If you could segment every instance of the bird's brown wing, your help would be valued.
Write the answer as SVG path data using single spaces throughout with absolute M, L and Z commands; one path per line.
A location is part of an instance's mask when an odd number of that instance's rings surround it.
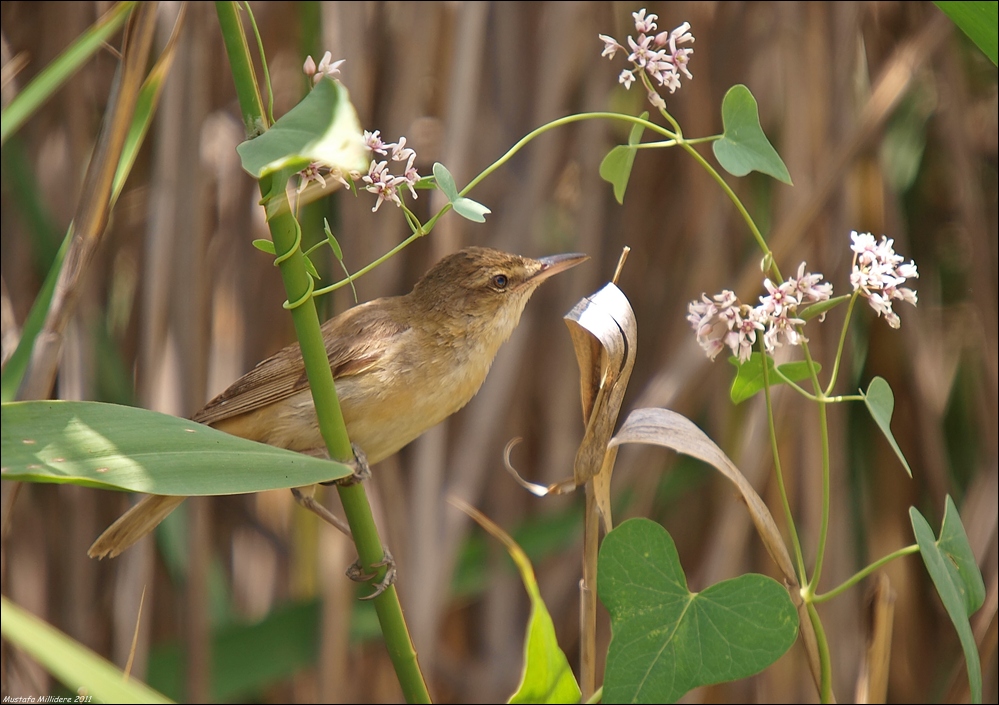
M 378 300 L 359 305 L 328 321 L 322 326 L 328 359 L 335 379 L 358 374 L 377 364 L 382 355 L 410 327 L 396 321 L 386 307 L 377 305 Z M 211 424 L 259 409 L 292 396 L 309 387 L 298 343 L 293 343 L 259 364 L 192 416 L 192 420 L 200 423 Z

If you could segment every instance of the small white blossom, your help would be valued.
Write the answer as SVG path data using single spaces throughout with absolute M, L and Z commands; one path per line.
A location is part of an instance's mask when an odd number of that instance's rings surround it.
M 623 70 L 619 76 L 619 83 L 625 86 L 626 89 L 630 89 L 632 83 L 636 80 L 634 74 L 629 70 Z
M 371 212 L 376 212 L 383 202 L 391 201 L 401 206 L 401 201 L 397 192 L 397 182 L 387 168 L 388 161 L 377 162 L 373 160 L 369 166 L 369 172 L 362 177 L 364 182 L 368 184 L 365 189 L 378 197 Z
M 599 33 L 598 36 L 605 44 L 605 46 L 601 56 L 606 56 L 612 60 L 618 50 L 624 50 L 624 47 L 617 42 L 614 38 Z
M 323 166 L 317 162 L 312 162 L 304 169 L 298 173 L 299 178 L 299 182 L 296 193 L 300 194 L 305 190 L 310 182 L 318 182 L 324 190 L 327 184 L 320 170 Z
M 657 14 L 651 14 L 646 15 L 646 9 L 644 8 L 639 11 L 631 13 L 635 22 L 635 30 L 641 34 L 647 34 L 655 31 L 657 27 L 655 20 L 659 19 Z
M 326 51 L 318 66 L 317 66 L 311 55 L 307 57 L 303 65 L 303 72 L 312 79 L 313 84 L 318 83 L 325 75 L 333 79 L 340 74 L 339 67 L 344 63 L 345 59 L 343 59 L 332 62 L 332 52 Z

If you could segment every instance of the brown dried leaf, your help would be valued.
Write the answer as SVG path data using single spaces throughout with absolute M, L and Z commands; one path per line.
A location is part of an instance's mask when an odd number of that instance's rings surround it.
M 634 363 L 637 343 L 637 326 L 633 310 L 627 298 L 614 283 L 608 283 L 592 296 L 584 298 L 564 317 L 574 345 L 579 366 L 583 415 L 586 429 L 575 459 L 574 478 L 576 486 L 582 485 L 602 472 L 606 474 L 595 487 L 598 505 L 604 517 L 605 526 L 610 527 L 609 485 L 615 452 L 608 455 L 608 443 L 613 433 Z

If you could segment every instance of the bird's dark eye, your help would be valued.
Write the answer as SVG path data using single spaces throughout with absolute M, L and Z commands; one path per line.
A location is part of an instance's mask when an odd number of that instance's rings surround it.
M 498 274 L 493 277 L 492 281 L 493 285 L 497 289 L 502 290 L 506 288 L 508 284 L 508 277 L 503 274 Z

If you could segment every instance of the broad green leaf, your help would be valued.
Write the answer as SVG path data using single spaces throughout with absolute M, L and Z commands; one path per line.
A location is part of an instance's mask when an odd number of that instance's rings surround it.
M 960 1 L 933 3 L 950 18 L 981 50 L 996 66 L 999 56 L 999 3 L 974 1 L 970 2 Z
M 875 377 L 870 383 L 866 393 L 861 389 L 861 393 L 872 416 L 883 433 L 897 456 L 903 465 L 910 478 L 912 477 L 911 469 L 892 434 L 890 427 L 894 406 L 894 398 L 893 393 L 887 381 L 880 377 Z
M 89 487 L 182 496 L 234 494 L 303 486 L 345 477 L 351 472 L 348 466 L 242 439 L 191 421 L 147 410 L 94 402 L 36 401 L 2 404 L 2 478 L 8 480 L 78 484 Z
M 145 684 L 133 679 L 129 679 L 117 667 L 42 620 L 10 601 L 4 596 L 0 596 L 3 618 L 0 622 L 3 637 L 30 655 L 71 691 L 89 696 L 100 702 L 167 703 L 172 702 Z
M 758 352 L 753 352 L 750 359 L 744 363 L 740 363 L 737 357 L 730 357 L 729 362 L 738 370 L 731 387 L 730 396 L 734 404 L 738 404 L 752 397 L 764 388 L 763 365 L 761 361 L 764 357 Z M 807 362 L 801 361 L 782 364 L 775 369 L 774 359 L 767 354 L 766 358 L 771 386 L 784 383 L 784 379 L 778 376 L 776 369 L 788 379 L 795 382 L 810 378 L 809 366 Z M 821 369 L 821 364 L 814 363 L 817 374 Z
M 791 186 L 791 178 L 782 160 L 767 138 L 760 125 L 757 102 L 747 87 L 740 84 L 729 89 L 723 99 L 722 112 L 724 131 L 722 138 L 712 143 L 714 153 L 721 166 L 734 176 L 742 177 L 754 170 L 763 173 Z
M 917 542 L 926 567 L 948 614 L 956 629 L 965 655 L 973 703 L 982 703 L 982 673 L 977 646 L 969 620 L 970 616 L 981 607 L 985 598 L 985 588 L 983 579 L 968 542 L 966 533 L 953 500 L 948 494 L 939 540 L 934 535 L 929 523 L 915 507 L 910 507 L 910 517 Z
M 437 185 L 444 194 L 450 203 L 452 203 L 459 198 L 458 192 L 453 177 L 445 166 L 439 162 L 435 162 L 432 169 Z
M 367 171 L 368 153 L 364 143 L 359 121 L 346 89 L 340 83 L 324 77 L 303 100 L 274 123 L 272 127 L 262 134 L 237 146 L 244 170 L 256 178 L 282 170 L 299 171 L 313 162 L 344 171 Z
M 600 164 L 599 171 L 601 178 L 612 184 L 615 197 L 619 204 L 623 204 L 624 196 L 637 152 L 636 145 L 640 144 L 645 127 L 637 123 L 632 125 L 627 145 L 615 146 L 605 157 Z M 648 112 L 643 112 L 640 117 L 643 121 L 648 118 Z
M 115 5 L 93 25 L 86 30 L 61 54 L 44 69 L 19 93 L 3 111 L 0 120 L 0 144 L 4 143 L 38 108 L 81 68 L 94 53 L 100 50 L 126 19 L 135 3 L 131 2 L 120 2 Z
M 798 615 L 785 587 L 764 575 L 750 574 L 720 582 L 698 593 L 689 591 L 672 537 L 658 524 L 646 519 L 631 519 L 619 525 L 605 537 L 599 552 L 598 587 L 600 599 L 610 612 L 613 636 L 608 650 L 604 681 L 604 702 L 674 702 L 695 687 L 748 677 L 768 667 L 789 649 L 797 637 Z
M 485 215 L 490 214 L 491 210 L 479 203 L 471 199 L 464 197 L 459 197 L 452 202 L 452 206 L 455 212 L 465 218 L 471 221 L 481 223 L 485 222 Z

